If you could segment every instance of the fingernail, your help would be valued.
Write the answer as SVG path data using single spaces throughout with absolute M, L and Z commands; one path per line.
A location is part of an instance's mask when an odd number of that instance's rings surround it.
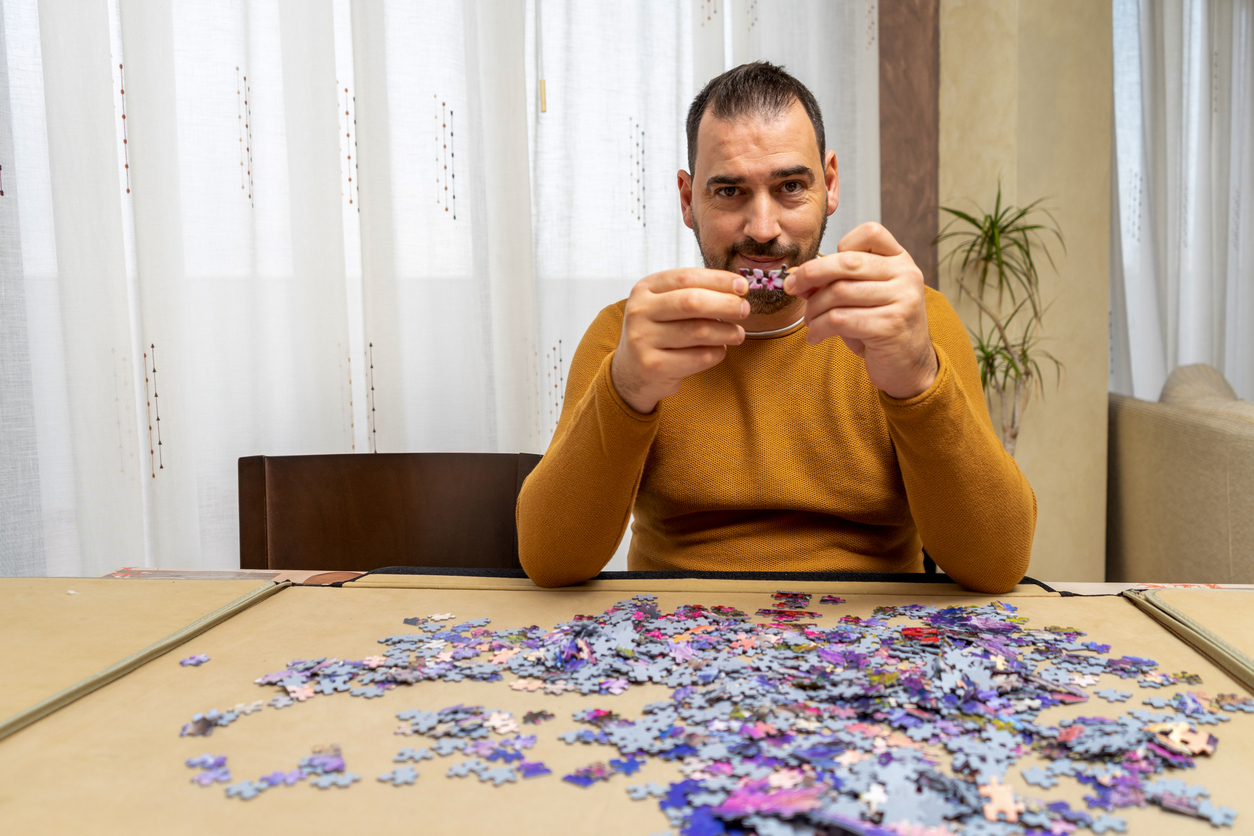
M 738 295 L 743 295 L 748 290 L 748 281 L 743 278 L 736 278 L 733 283 L 733 290 Z
M 750 305 L 747 300 L 742 302 L 741 309 L 741 315 L 746 316 L 750 313 Z
M 783 288 L 785 292 L 791 295 L 796 283 L 794 279 L 791 275 L 784 280 Z

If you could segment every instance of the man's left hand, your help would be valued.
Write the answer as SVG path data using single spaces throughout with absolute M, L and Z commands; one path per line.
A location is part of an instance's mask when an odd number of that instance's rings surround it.
M 905 399 L 924 393 L 935 380 L 939 365 L 927 324 L 924 277 L 914 261 L 886 229 L 877 223 L 864 223 L 847 234 L 838 244 L 837 253 L 811 260 L 791 271 L 783 288 L 788 293 L 806 300 L 807 341 L 813 344 L 838 335 L 853 352 L 864 360 L 871 383 L 892 398 Z

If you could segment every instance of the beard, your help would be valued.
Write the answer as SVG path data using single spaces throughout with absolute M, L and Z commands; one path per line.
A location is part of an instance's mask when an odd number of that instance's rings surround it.
M 692 226 L 705 268 L 737 272 L 730 266 L 736 255 L 783 261 L 786 266 L 795 267 L 816 257 L 827 225 L 827 216 L 823 215 L 818 234 L 813 240 L 803 244 L 781 245 L 777 239 L 764 243 L 751 239 L 745 239 L 730 246 L 721 253 L 712 252 L 703 243 L 695 216 Z M 770 315 L 785 309 L 795 300 L 781 288 L 773 289 L 758 288 L 748 290 L 746 296 L 753 315 Z

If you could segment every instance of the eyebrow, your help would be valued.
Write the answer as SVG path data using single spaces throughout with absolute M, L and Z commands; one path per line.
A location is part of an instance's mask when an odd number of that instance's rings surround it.
M 799 177 L 805 178 L 808 182 L 813 183 L 815 179 L 814 171 L 808 165 L 801 164 L 776 170 L 771 173 L 771 179 L 776 180 Z M 706 181 L 706 188 L 721 186 L 736 186 L 741 185 L 746 181 L 745 177 L 726 175 L 714 175 Z

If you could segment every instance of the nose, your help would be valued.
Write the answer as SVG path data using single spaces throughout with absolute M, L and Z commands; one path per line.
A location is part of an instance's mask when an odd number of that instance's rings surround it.
M 764 191 L 754 195 L 754 199 L 746 207 L 747 215 L 745 219 L 744 235 L 760 243 L 766 243 L 777 238 L 782 232 L 779 222 L 778 212 L 779 208 L 769 193 Z

